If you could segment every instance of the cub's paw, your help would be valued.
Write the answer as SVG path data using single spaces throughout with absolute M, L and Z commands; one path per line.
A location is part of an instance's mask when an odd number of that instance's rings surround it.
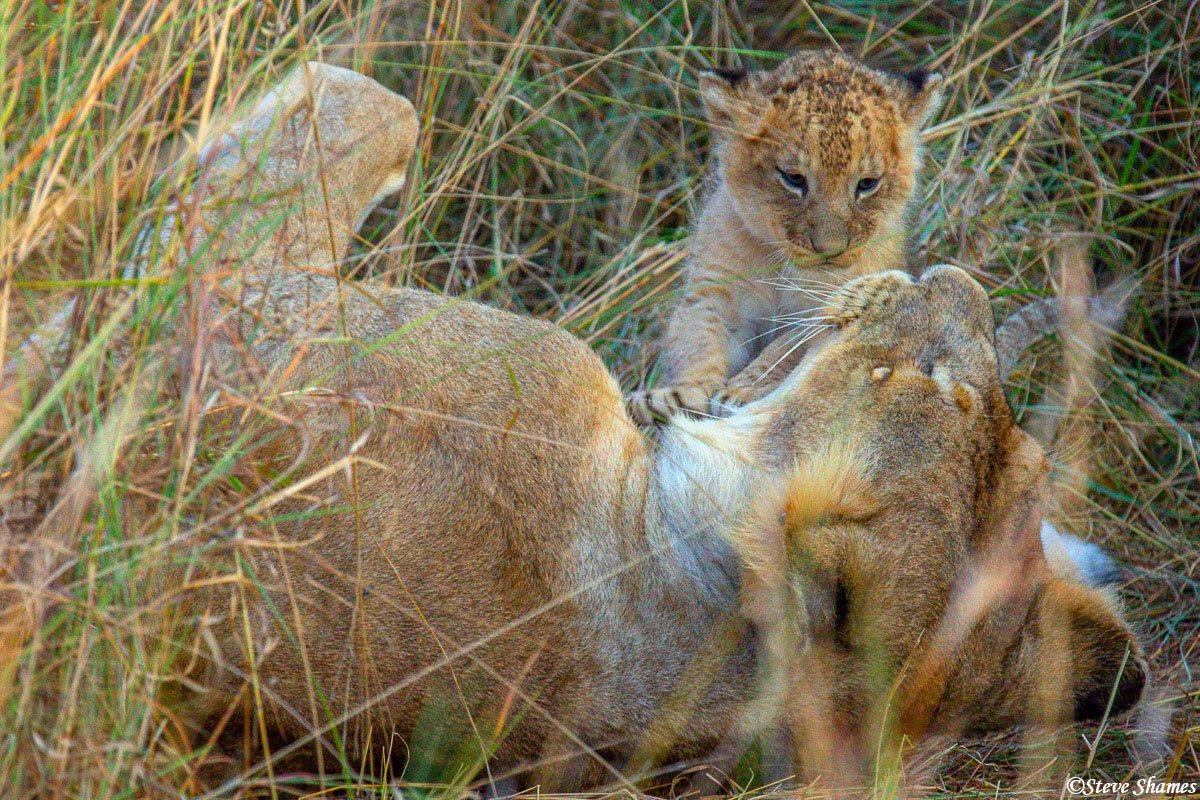
M 751 385 L 728 385 L 716 392 L 711 399 L 709 405 L 710 414 L 721 417 L 727 417 L 743 406 L 758 399 L 762 394 L 758 387 Z
M 675 414 L 680 412 L 707 416 L 709 412 L 710 398 L 720 388 L 720 384 L 687 383 L 674 386 L 640 391 L 632 393 L 626 398 L 626 404 L 631 417 L 640 425 L 651 426 L 659 422 L 665 421 Z

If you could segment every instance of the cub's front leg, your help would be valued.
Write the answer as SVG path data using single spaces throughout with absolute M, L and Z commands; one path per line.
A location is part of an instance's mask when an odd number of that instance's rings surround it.
M 712 413 L 723 416 L 744 405 L 767 395 L 783 381 L 801 361 L 807 349 L 806 344 L 799 333 L 791 334 L 785 331 L 769 343 L 757 357 L 714 394 L 710 403 Z
M 627 398 L 627 406 L 630 414 L 638 424 L 649 425 L 680 412 L 705 415 L 709 413 L 710 398 L 726 384 L 731 365 L 745 357 L 739 353 L 746 345 L 736 341 L 729 320 L 733 307 L 731 287 L 710 282 L 696 285 L 689 284 L 684 297 L 670 319 L 660 356 L 663 367 L 663 383 L 661 387 L 631 393 Z

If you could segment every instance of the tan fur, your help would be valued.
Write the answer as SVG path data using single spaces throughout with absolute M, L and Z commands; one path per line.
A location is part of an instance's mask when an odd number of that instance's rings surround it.
M 366 213 L 384 196 L 399 189 L 415 147 L 416 115 L 410 101 L 357 72 L 313 61 L 296 70 L 226 128 L 210 132 L 205 145 L 179 161 L 162 181 L 171 181 L 184 196 L 167 209 L 166 220 L 148 228 L 141 238 L 136 260 L 126 269 L 126 279 L 184 268 L 219 278 L 236 271 L 239 277 L 262 279 L 278 267 L 300 264 L 327 271 L 344 252 Z M 0 377 L 0 441 L 8 434 L 26 397 L 38 395 L 70 349 L 69 327 L 76 301 L 72 300 L 24 344 Z
M 1037 610 L 1051 605 L 1086 669 L 1072 675 L 1070 715 L 1098 716 L 1126 647 L 1132 654 L 1114 704 L 1121 711 L 1139 696 L 1146 666 L 1124 622 L 1103 596 L 1044 572 L 1037 529 L 1046 461 L 1038 445 L 1014 426 L 1000 389 L 987 296 L 964 272 L 943 267 L 916 283 L 900 272 L 883 273 L 835 298 L 842 327 L 808 355 L 778 391 L 723 420 L 675 419 L 653 451 L 625 415 L 614 380 L 586 347 L 555 327 L 477 305 L 365 284 L 373 300 L 346 298 L 349 357 L 342 343 L 295 344 L 259 353 L 272 364 L 295 364 L 272 408 L 293 422 L 293 434 L 280 438 L 275 418 L 241 423 L 237 433 L 276 431 L 253 455 L 257 464 L 291 466 L 309 498 L 281 499 L 271 534 L 241 550 L 258 582 L 231 601 L 211 600 L 215 648 L 208 676 L 217 715 L 247 675 L 246 630 L 272 726 L 292 736 L 339 727 L 352 754 L 388 734 L 408 739 L 433 715 L 450 741 L 479 740 L 498 770 L 529 761 L 546 763 L 532 780 L 562 789 L 612 777 L 606 768 L 645 751 L 668 759 L 696 756 L 754 730 L 772 663 L 787 665 L 774 714 L 787 722 L 806 770 L 847 772 L 867 759 L 889 697 L 895 731 L 916 737 L 933 730 L 992 729 L 1022 722 L 1044 666 Z M 783 583 L 726 544 L 725 536 L 759 526 L 783 531 Z M 996 582 L 975 613 L 960 612 L 957 600 L 992 566 L 1020 580 Z M 358 472 L 321 470 L 353 450 Z M 771 647 L 774 620 L 789 627 L 788 648 Z
M 175 178 L 188 169 L 197 172 L 191 191 L 173 210 L 181 218 L 172 222 L 188 236 L 180 240 L 169 227 L 161 227 L 160 242 L 195 245 L 202 237 L 219 237 L 208 243 L 219 257 L 236 256 L 238 271 L 244 274 L 300 264 L 329 266 L 341 258 L 367 212 L 383 197 L 400 189 L 416 145 L 416 113 L 409 101 L 358 72 L 312 61 L 298 69 L 259 100 L 247 114 L 239 117 L 171 171 Z M 178 258 L 177 252 L 143 254 L 159 263 L 165 255 Z
M 906 77 L 875 69 L 840 51 L 820 50 L 796 53 L 771 70 L 743 74 L 705 73 L 700 78 L 701 95 L 713 129 L 717 183 L 705 202 L 694 229 L 683 297 L 669 323 L 660 358 L 664 388 L 635 393 L 630 399 L 631 414 L 644 425 L 682 409 L 705 414 L 732 407 L 767 394 L 803 355 L 804 315 L 818 311 L 829 290 L 858 275 L 908 266 L 910 252 L 908 231 L 922 154 L 920 130 L 941 103 L 940 76 L 917 71 Z M 780 170 L 804 177 L 808 189 L 802 194 L 781 179 Z M 879 179 L 879 187 L 860 196 L 856 186 L 864 178 Z
M 305 177 L 297 188 L 304 216 L 258 256 L 246 235 L 225 234 L 230 271 L 202 275 L 196 348 L 200 395 L 223 399 L 203 420 L 204 457 L 236 457 L 246 502 L 205 533 L 205 570 L 186 595 L 198 631 L 190 659 L 201 691 L 190 708 L 199 743 L 215 739 L 227 753 L 258 737 L 274 760 L 299 755 L 302 742 L 316 742 L 319 764 L 370 756 L 401 766 L 487 757 L 496 771 L 534 762 L 533 778 L 549 788 L 594 784 L 643 752 L 664 760 L 700 756 L 758 730 L 747 714 L 766 696 L 771 663 L 791 670 L 833 639 L 838 575 L 852 581 L 863 622 L 827 670 L 788 672 L 776 710 L 802 738 L 806 767 L 835 762 L 839 752 L 821 741 L 862 741 L 876 682 L 862 675 L 875 656 L 858 645 L 888 632 L 883 662 L 931 663 L 918 675 L 944 699 L 932 710 L 902 693 L 912 731 L 963 724 L 984 729 L 1016 721 L 1038 671 L 1041 617 L 1086 621 L 1068 629 L 1076 710 L 1091 716 L 1127 646 L 1134 652 L 1113 709 L 1121 711 L 1137 699 L 1145 664 L 1117 610 L 1075 584 L 1040 596 L 1044 615 L 1005 614 L 981 642 L 1017 641 L 1016 659 L 997 661 L 998 648 L 962 648 L 940 630 L 961 572 L 978 554 L 997 553 L 1000 564 L 1038 562 L 1036 486 L 1044 471 L 1040 450 L 1016 429 L 998 388 L 987 298 L 965 274 L 945 269 L 915 283 L 895 272 L 870 277 L 829 300 L 840 325 L 772 394 L 721 420 L 674 419 L 653 448 L 628 418 L 615 381 L 587 346 L 552 325 L 470 303 L 371 283 L 342 284 L 329 272 L 359 220 L 411 154 L 415 131 L 407 101 L 354 77 L 371 111 L 357 121 L 396 146 L 377 148 L 371 138 L 349 136 L 342 163 L 362 167 L 341 204 Z M 298 145 L 349 106 L 319 102 L 298 108 L 297 124 L 275 146 L 252 126 L 247 151 L 277 155 L 277 172 L 247 170 L 238 158 L 208 162 L 194 201 L 254 213 L 247 185 L 263 175 L 289 183 L 312 150 Z M 788 599 L 759 595 L 759 612 L 749 613 L 758 569 L 729 542 L 737 531 L 770 531 L 738 540 L 800 546 L 801 559 L 785 551 Z M 782 607 L 795 646 L 764 659 L 772 631 L 749 624 Z M 922 646 L 924 630 L 944 645 L 937 653 L 972 654 L 946 669 Z M 400 125 L 379 126 L 380 107 L 396 110 Z M 165 230 L 156 241 L 169 250 L 176 240 Z M 253 766 L 265 750 L 243 753 Z
M 861 755 L 874 717 L 865 712 L 904 661 L 924 658 L 923 640 L 941 625 L 960 575 L 994 541 L 1014 541 L 1005 558 L 1040 557 L 1038 539 L 1008 522 L 1014 507 L 1031 520 L 1042 456 L 1024 445 L 1000 393 L 987 297 L 965 273 L 946 268 L 917 283 L 894 271 L 852 284 L 830 303 L 840 326 L 774 393 L 721 420 L 674 419 L 654 449 L 628 418 L 615 381 L 589 348 L 556 327 L 471 303 L 364 282 L 353 292 L 326 277 L 299 272 L 256 285 L 248 300 L 230 306 L 233 335 L 209 351 L 227 375 L 257 375 L 254 407 L 209 418 L 207 434 L 240 443 L 242 462 L 256 466 L 262 498 L 247 510 L 254 533 L 228 545 L 246 578 L 233 589 L 206 590 L 190 601 L 206 620 L 196 655 L 207 692 L 197 718 L 206 734 L 223 719 L 230 736 L 244 718 L 273 737 L 272 758 L 296 756 L 299 743 L 316 742 L 326 758 L 385 758 L 450 767 L 471 750 L 486 754 L 494 772 L 536 763 L 530 780 L 560 790 L 611 779 L 629 763 L 697 757 L 759 731 L 748 715 L 769 692 L 769 663 L 789 664 L 778 715 L 799 738 L 805 767 L 843 761 L 842 747 L 823 747 L 817 733 Z M 1009 613 L 989 641 L 1017 642 L 1020 659 L 1000 662 L 982 647 L 972 669 L 935 669 L 925 683 L 944 698 L 930 714 L 913 698 L 912 728 L 1012 725 L 1037 678 L 1039 627 Z M 749 612 L 756 572 L 726 537 L 755 525 L 785 527 L 789 490 L 796 530 L 820 527 L 807 560 L 787 553 L 788 622 L 801 668 L 814 652 L 830 652 L 827 668 L 795 671 L 786 648 L 764 660 L 771 632 Z M 1117 649 L 1134 648 L 1116 710 L 1131 706 L 1140 692 L 1144 663 L 1120 615 L 1099 601 L 1085 602 L 1092 624 L 1072 644 L 1095 669 L 1075 676 L 1080 714 L 1095 715 L 1094 690 L 1112 680 Z M 849 632 L 850 649 L 836 650 L 837 576 L 850 580 L 865 628 Z M 795 495 L 797 479 L 836 490 L 824 505 L 813 487 Z M 226 712 L 230 703 L 265 706 L 265 714 Z M 759 599 L 759 618 L 779 607 L 774 596 Z
M 771 563 L 788 563 L 790 584 L 801 583 L 808 624 L 806 644 L 774 664 L 797 757 L 807 775 L 846 784 L 863 780 L 862 765 L 932 731 L 990 730 L 1024 722 L 1042 723 L 1103 714 L 1110 694 L 1126 708 L 1141 694 L 1147 664 L 1109 596 L 1046 568 L 1039 531 L 1048 464 L 1040 445 L 1015 425 L 1001 390 L 987 296 L 966 274 L 952 267 L 936 267 L 914 282 L 901 272 L 884 273 L 852 281 L 833 301 L 840 330 L 802 363 L 780 392 L 804 392 L 810 399 L 769 422 L 770 452 L 785 452 L 816 439 L 832 454 L 851 452 L 867 473 L 847 472 L 839 455 L 825 474 L 844 475 L 827 495 L 871 498 L 867 510 L 789 517 L 774 538 L 757 536 L 742 563 L 753 573 L 742 582 L 746 608 L 762 609 L 781 593 Z M 759 627 L 765 639 L 796 640 L 788 622 L 760 611 Z M 802 480 L 776 507 L 812 507 L 810 483 Z M 1036 701 L 1042 685 L 1062 681 L 1067 692 L 1050 711 Z M 735 419 L 787 402 L 774 396 L 746 407 Z M 1128 663 L 1116 684 L 1127 647 Z

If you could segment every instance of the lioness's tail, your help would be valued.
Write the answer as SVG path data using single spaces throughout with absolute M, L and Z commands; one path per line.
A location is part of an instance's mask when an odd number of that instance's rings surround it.
M 5 362 L 0 373 L 0 442 L 4 441 L 16 422 L 18 412 L 24 405 L 24 392 L 29 391 L 39 391 L 43 386 L 51 365 L 59 360 L 70 346 L 70 322 L 78 299 L 72 298 L 54 317 L 26 339 L 13 358 Z
M 1024 352 L 1040 339 L 1057 329 L 1063 321 L 1061 298 L 1055 297 L 1038 300 L 1025 306 L 1012 314 L 995 330 L 995 342 L 1000 375 L 1002 379 L 1007 378 L 1013 371 Z M 1129 301 L 1138 288 L 1138 281 L 1131 276 L 1116 281 L 1096 296 L 1088 299 L 1086 316 L 1091 321 L 1105 328 L 1115 330 L 1124 318 Z

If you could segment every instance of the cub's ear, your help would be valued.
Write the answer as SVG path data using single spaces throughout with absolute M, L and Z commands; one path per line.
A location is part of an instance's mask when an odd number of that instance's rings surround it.
M 902 104 L 902 112 L 907 122 L 915 129 L 922 129 L 941 107 L 944 100 L 943 84 L 944 79 L 941 73 L 919 69 L 906 73 L 903 77 L 905 84 L 905 98 Z
M 1041 596 L 1039 657 L 1034 669 L 1047 675 L 1049 670 L 1065 669 L 1070 692 L 1069 702 L 1074 719 L 1084 721 L 1101 719 L 1105 714 L 1116 715 L 1132 708 L 1140 699 L 1147 680 L 1148 666 L 1141 649 L 1110 596 L 1104 592 L 1058 577 L 1047 584 Z
M 716 133 L 721 136 L 752 133 L 752 122 L 759 114 L 757 93 L 753 90 L 749 73 L 741 69 L 733 70 L 718 69 L 702 72 L 699 77 L 699 88 L 706 115 Z

